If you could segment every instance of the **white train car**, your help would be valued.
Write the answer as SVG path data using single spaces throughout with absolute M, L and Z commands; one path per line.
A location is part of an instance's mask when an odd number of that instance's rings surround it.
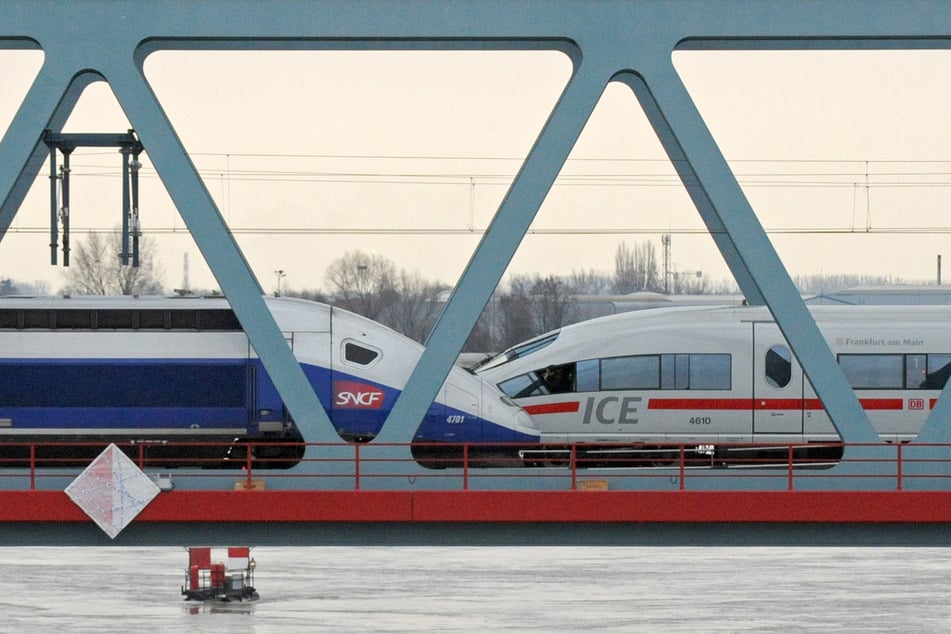
M 225 297 L 62 297 L 58 298 L 0 298 L 0 450 L 15 443 L 80 441 L 94 443 L 108 441 L 145 444 L 151 454 L 172 461 L 199 449 L 170 449 L 168 442 L 200 440 L 230 443 L 223 450 L 229 458 L 239 458 L 240 443 L 258 443 L 257 451 L 290 467 L 300 448 L 285 448 L 302 438 Z M 419 344 L 371 320 L 323 304 L 297 299 L 268 297 L 264 300 L 342 440 L 358 442 L 371 440 L 380 430 L 423 350 Z M 477 443 L 484 445 L 538 442 L 538 432 L 529 416 L 491 384 L 461 369 L 454 367 L 415 433 L 414 443 Z
M 703 446 L 744 443 L 835 443 L 839 436 L 767 308 L 734 306 L 657 309 L 620 314 L 574 324 L 517 345 L 482 364 L 475 370 L 529 411 L 540 427 L 543 443 L 628 443 L 640 445 L 679 443 Z M 951 306 L 814 306 L 810 310 L 876 431 L 885 442 L 900 442 L 915 438 L 951 372 Z

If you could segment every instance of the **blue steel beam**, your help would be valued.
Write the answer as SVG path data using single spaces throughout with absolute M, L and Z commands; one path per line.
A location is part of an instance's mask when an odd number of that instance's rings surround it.
M 644 73 L 656 104 L 670 126 L 669 131 L 677 140 L 677 144 L 703 192 L 702 199 L 710 202 L 709 207 L 698 205 L 711 230 L 721 227 L 730 237 L 726 245 L 718 244 L 732 269 L 747 273 L 756 289 L 756 297 L 765 301 L 832 419 L 842 439 L 849 443 L 873 443 L 879 439 L 824 339 L 719 149 L 668 58 L 663 63 L 645 69 Z
M 524 165 L 429 339 L 429 345 L 388 425 L 387 438 L 406 440 L 429 404 L 491 293 L 522 235 L 502 235 L 528 225 L 599 95 L 607 76 L 632 71 L 640 74 L 658 106 L 650 118 L 672 157 L 683 155 L 687 180 L 695 176 L 702 192 L 698 209 L 710 229 L 723 228 L 729 237 L 715 239 L 746 295 L 763 299 L 770 308 L 846 440 L 863 441 L 874 434 L 792 286 L 779 259 L 669 62 L 674 48 L 828 49 L 833 48 L 947 48 L 951 39 L 951 7 L 939 0 L 853 0 L 789 3 L 784 0 L 640 0 L 579 3 L 568 0 L 492 0 L 477 3 L 414 0 L 295 2 L 233 0 L 131 2 L 102 0 L 49 4 L 13 0 L 0 4 L 0 35 L 8 48 L 41 46 L 46 54 L 44 68 L 0 146 L 0 233 L 6 230 L 27 186 L 40 168 L 36 154 L 41 126 L 58 130 L 75 100 L 78 79 L 88 79 L 90 69 L 106 75 L 223 288 L 296 419 L 309 420 L 307 439 L 318 440 L 331 432 L 323 412 L 312 413 L 315 401 L 260 301 L 260 290 L 140 72 L 141 60 L 151 51 L 166 48 L 213 49 L 543 49 L 580 51 L 573 79 Z M 944 395 L 928 423 L 929 431 L 951 408 Z
M 98 46 L 87 40 L 85 46 L 74 46 L 73 41 L 61 39 L 44 40 L 45 63 L 12 124 L 11 133 L 30 141 L 28 153 L 23 151 L 24 144 L 11 143 L 9 132 L 0 146 L 11 155 L 0 172 L 0 191 L 8 192 L 0 209 L 0 229 L 5 231 L 45 159 L 46 149 L 42 142 L 44 129 L 59 132 L 84 88 L 93 80 L 108 80 L 126 115 L 149 150 L 150 157 L 197 244 L 233 308 L 262 363 L 283 396 L 290 412 L 307 439 L 317 442 L 339 442 L 324 410 L 263 301 L 261 289 L 177 137 L 134 61 L 134 53 L 138 40 L 120 43 L 103 37 Z M 127 56 L 116 56 L 115 51 L 125 49 Z M 8 155 L 0 152 L 0 161 Z M 84 69 L 95 68 L 95 73 Z
M 474 325 L 490 298 L 599 99 L 612 69 L 583 60 L 577 66 L 575 72 L 493 219 L 426 342 L 426 351 L 412 374 L 381 435 L 381 441 L 395 441 L 404 437 L 432 401 Z
M 4 236 L 48 156 L 49 150 L 43 142 L 43 134 L 46 129 L 60 131 L 83 91 L 91 83 L 102 79 L 98 74 L 86 72 L 75 75 L 75 68 L 56 68 L 48 61 L 41 69 L 37 78 L 14 117 L 0 145 L 0 241 Z
M 110 66 L 108 76 L 120 81 L 111 80 L 120 103 L 143 143 L 148 149 L 149 156 L 195 241 L 214 274 L 266 370 L 282 396 L 305 439 L 325 443 L 339 441 L 322 406 L 262 298 L 262 291 L 242 253 L 231 235 L 214 202 L 146 82 L 139 68 L 119 64 L 114 67 Z

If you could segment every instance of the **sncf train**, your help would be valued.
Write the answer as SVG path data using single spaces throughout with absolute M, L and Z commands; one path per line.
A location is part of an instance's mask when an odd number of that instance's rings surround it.
M 483 363 L 474 370 L 505 392 L 529 412 L 540 427 L 543 443 L 626 444 L 648 454 L 669 443 L 681 443 L 709 453 L 739 443 L 796 444 L 813 449 L 813 456 L 835 457 L 839 436 L 766 306 L 662 308 L 619 314 L 570 325 L 520 344 Z M 951 306 L 814 306 L 811 312 L 875 429 L 885 442 L 902 442 L 915 438 L 951 373 Z
M 191 456 L 196 441 L 221 441 L 224 455 L 241 463 L 240 447 L 251 443 L 275 465 L 291 466 L 299 453 L 301 436 L 225 297 L 61 297 L 57 298 L 0 298 L 0 451 L 19 443 L 79 441 L 102 445 L 104 441 L 145 445 L 151 458 L 170 461 Z M 371 440 L 379 431 L 422 352 L 422 346 L 377 323 L 343 310 L 305 300 L 268 297 L 265 302 L 342 440 L 360 442 Z M 454 367 L 415 434 L 414 443 L 480 443 L 484 445 L 538 442 L 538 431 L 529 415 L 492 385 L 461 369 Z

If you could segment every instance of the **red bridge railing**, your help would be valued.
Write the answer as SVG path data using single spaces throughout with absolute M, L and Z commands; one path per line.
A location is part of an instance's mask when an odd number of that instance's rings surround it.
M 477 479 L 483 489 L 486 482 L 558 479 L 557 485 L 541 488 L 599 489 L 638 488 L 637 482 L 659 478 L 683 490 L 699 479 L 731 480 L 743 489 L 756 479 L 783 477 L 790 492 L 812 478 L 835 478 L 847 490 L 851 479 L 873 479 L 877 490 L 902 490 L 909 481 L 927 481 L 925 488 L 938 490 L 951 489 L 951 445 L 883 444 L 849 446 L 837 443 L 822 445 L 693 445 L 679 444 L 642 446 L 578 445 L 546 447 L 415 444 L 411 457 L 394 457 L 390 449 L 401 445 L 361 444 L 132 442 L 115 444 L 142 470 L 152 475 L 218 478 L 233 474 L 236 488 L 251 490 L 265 486 L 319 489 L 332 478 L 336 489 L 343 478 L 353 490 L 387 488 L 386 479 L 407 477 L 406 463 L 415 463 L 412 470 L 415 486 L 424 490 L 428 481 L 441 481 L 438 488 L 445 489 L 445 481 L 452 481 L 454 489 L 469 490 Z M 102 443 L 0 443 L 0 488 L 23 488 L 6 482 L 28 478 L 31 491 L 45 478 L 58 478 L 86 467 L 104 447 Z M 513 488 L 525 488 L 524 482 Z

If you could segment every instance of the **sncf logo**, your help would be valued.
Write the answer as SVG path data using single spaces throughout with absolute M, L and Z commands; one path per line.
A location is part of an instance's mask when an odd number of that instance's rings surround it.
M 384 392 L 377 387 L 352 381 L 334 381 L 334 406 L 353 409 L 380 409 L 384 401 Z

